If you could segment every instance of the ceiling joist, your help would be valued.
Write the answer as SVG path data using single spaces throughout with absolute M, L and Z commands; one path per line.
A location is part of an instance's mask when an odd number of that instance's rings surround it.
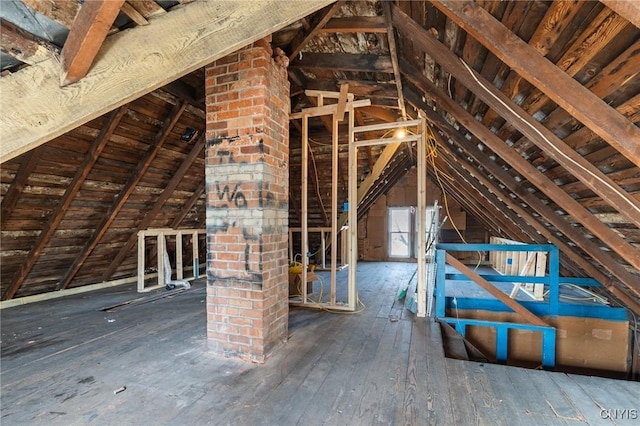
M 2 300 L 7 300 L 13 298 L 22 285 L 44 249 L 50 241 L 67 211 L 105 147 L 127 111 L 127 105 L 124 105 L 108 114 L 101 130 L 89 149 L 62 197 L 58 202 L 55 209 L 51 212 L 46 224 L 31 248 L 29 252 L 9 286 L 2 295 Z
M 473 2 L 456 0 L 433 0 L 434 5 L 513 69 L 543 92 L 551 99 L 617 149 L 636 165 L 640 167 L 640 146 L 637 142 L 640 138 L 640 129 L 575 80 L 562 71 L 505 27 L 485 10 Z
M 176 8 L 170 13 L 155 17 L 150 25 L 132 28 L 106 38 L 100 56 L 84 79 L 71 86 L 59 88 L 59 63 L 52 58 L 0 79 L 0 109 L 7 112 L 0 115 L 0 163 L 4 162 L 168 83 L 275 31 L 296 20 L 308 15 L 331 2 L 331 0 L 300 0 L 283 2 L 275 0 L 257 2 L 223 2 L 203 1 Z M 84 102 L 76 102 L 80 96 Z
M 513 150 L 507 148 L 502 141 L 453 100 L 447 96 L 414 68 L 401 61 L 402 72 L 414 85 L 448 111 L 455 119 L 488 147 L 495 152 L 539 189 L 576 218 L 588 229 L 604 241 L 617 253 L 635 267 L 640 269 L 640 252 L 590 213 L 576 201 L 551 182 L 545 176 Z M 496 165 L 487 155 L 480 152 L 475 143 L 467 142 L 464 147 L 466 151 L 477 155 L 476 161 L 482 164 L 508 188 L 513 181 L 511 189 L 541 215 L 571 239 L 631 289 L 640 295 L 640 287 L 637 283 L 637 278 L 628 272 L 597 245 L 559 216 L 536 196 L 530 193 L 504 170 Z
M 568 146 L 552 132 L 533 118 L 504 94 L 472 69 L 426 31 L 417 29 L 415 24 L 407 24 L 414 35 L 417 44 L 424 48 L 430 56 L 436 60 L 479 98 L 494 110 L 500 113 L 502 117 L 510 121 L 514 127 L 536 144 L 549 156 L 571 173 L 587 187 L 602 197 L 604 201 L 624 215 L 640 228 L 640 201 L 626 192 L 596 167 Z M 511 149 L 505 145 L 504 149 Z
M 91 0 L 83 3 L 72 25 L 68 36 L 61 53 L 61 64 L 62 68 L 60 80 L 62 87 L 76 82 L 83 78 L 88 72 L 125 0 Z

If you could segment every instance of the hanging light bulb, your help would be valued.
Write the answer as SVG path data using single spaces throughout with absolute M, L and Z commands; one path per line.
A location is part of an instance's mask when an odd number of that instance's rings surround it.
M 396 139 L 400 139 L 405 137 L 407 133 L 405 128 L 398 128 L 394 133 L 394 138 Z

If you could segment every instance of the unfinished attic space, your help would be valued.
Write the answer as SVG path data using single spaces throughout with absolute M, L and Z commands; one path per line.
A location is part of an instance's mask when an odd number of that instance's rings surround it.
M 638 424 L 640 417 L 640 1 L 512 0 L 355 1 L 305 0 L 3 0 L 0 5 L 0 296 L 0 413 L 2 424 L 313 425 L 563 425 Z

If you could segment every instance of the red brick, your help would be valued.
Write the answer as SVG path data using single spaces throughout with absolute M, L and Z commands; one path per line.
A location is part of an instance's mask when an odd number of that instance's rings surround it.
M 288 305 L 287 252 L 287 235 L 271 235 L 266 230 L 274 225 L 271 219 L 262 226 L 260 222 L 262 215 L 248 214 L 251 219 L 259 222 L 247 228 L 242 227 L 243 214 L 258 211 L 260 195 L 255 182 L 262 177 L 264 163 L 273 165 L 275 172 L 265 176 L 263 189 L 269 191 L 286 204 L 288 189 L 287 171 L 288 157 L 288 114 L 289 104 L 286 71 L 273 65 L 269 36 L 251 46 L 218 61 L 206 69 L 207 139 L 239 135 L 239 139 L 225 140 L 213 149 L 206 149 L 206 167 L 213 172 L 206 175 L 219 181 L 224 173 L 237 174 L 232 165 L 221 163 L 217 151 L 222 150 L 233 152 L 237 164 L 243 162 L 241 174 L 249 176 L 249 181 L 242 183 L 243 204 L 249 211 L 233 211 L 209 210 L 218 218 L 226 218 L 233 224 L 227 230 L 208 235 L 208 248 L 211 252 L 208 264 L 211 280 L 207 289 L 207 318 L 210 331 L 225 334 L 228 340 L 223 340 L 220 335 L 211 334 L 212 349 L 252 360 L 264 361 L 267 349 L 286 338 Z M 207 183 L 207 210 L 230 202 L 219 198 L 213 181 Z M 261 242 L 246 241 L 242 230 L 255 234 L 260 228 L 264 231 Z M 262 261 L 261 272 L 257 277 L 245 271 L 247 260 L 254 271 Z M 263 146 L 260 150 L 256 142 L 263 138 Z M 245 251 L 249 249 L 249 258 L 245 260 Z M 286 218 L 281 225 L 286 229 Z

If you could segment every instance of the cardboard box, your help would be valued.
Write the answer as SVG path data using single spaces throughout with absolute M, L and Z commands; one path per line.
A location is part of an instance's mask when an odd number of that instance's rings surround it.
M 301 294 L 300 292 L 302 288 L 301 284 L 302 278 L 302 274 L 288 273 L 289 287 L 289 297 L 296 296 L 300 296 Z M 307 294 L 313 293 L 313 281 L 318 280 L 318 277 L 312 272 L 307 272 Z

